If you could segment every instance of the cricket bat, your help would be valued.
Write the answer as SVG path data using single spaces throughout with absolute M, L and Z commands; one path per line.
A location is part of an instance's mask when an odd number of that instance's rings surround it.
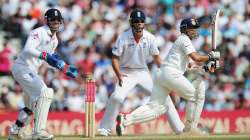
M 212 51 L 215 51 L 217 47 L 217 41 L 218 27 L 219 18 L 221 13 L 221 11 L 219 8 L 214 15 L 212 17 Z M 221 66 L 218 65 L 220 65 L 219 62 L 215 61 L 215 69 Z
M 221 13 L 221 11 L 219 8 L 214 15 L 212 17 L 212 50 L 215 51 L 217 46 L 216 47 L 217 43 L 216 41 L 217 39 L 218 29 L 218 25 L 219 17 Z

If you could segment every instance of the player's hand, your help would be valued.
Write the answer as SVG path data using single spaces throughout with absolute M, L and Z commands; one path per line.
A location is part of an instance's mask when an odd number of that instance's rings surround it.
M 118 76 L 118 83 L 121 88 L 123 84 L 123 77 L 127 77 L 128 76 L 124 74 L 120 74 L 122 75 Z
M 204 67 L 205 71 L 213 73 L 214 71 L 215 73 L 215 70 L 220 68 L 220 64 L 218 60 L 214 60 L 216 61 L 209 61 Z
M 72 65 L 67 65 L 66 67 L 65 65 L 64 72 L 64 73 L 68 76 L 72 78 L 76 78 L 78 75 L 78 70 L 76 66 Z
M 208 54 L 209 60 L 209 61 L 218 60 L 220 59 L 220 52 L 218 51 L 212 51 Z
M 66 64 L 60 57 L 59 55 L 55 53 L 51 54 L 50 54 L 46 52 L 42 52 L 39 58 L 44 60 L 50 65 L 57 68 L 57 69 L 62 70 L 64 69 L 64 67 Z

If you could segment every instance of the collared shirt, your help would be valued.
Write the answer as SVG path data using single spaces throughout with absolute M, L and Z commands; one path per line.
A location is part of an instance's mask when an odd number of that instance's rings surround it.
M 187 35 L 183 34 L 181 34 L 176 40 L 173 45 L 164 61 L 165 61 L 164 63 L 166 66 L 176 70 L 176 73 L 182 74 L 186 71 L 189 61 L 189 56 L 187 56 L 193 52 L 197 52 L 196 51 L 191 41 Z
M 135 40 L 132 31 L 132 29 L 129 29 L 121 34 L 116 41 L 115 45 L 112 49 L 112 53 L 115 55 L 120 57 L 120 66 L 121 68 L 134 69 L 147 69 L 147 60 L 150 56 L 155 55 L 159 55 L 159 51 L 157 47 L 156 39 L 155 38 L 152 34 L 145 30 L 143 30 L 143 35 L 140 39 L 138 43 Z
M 39 67 L 41 66 L 44 61 L 39 59 L 39 54 L 40 56 L 41 52 L 53 53 L 55 50 L 58 44 L 58 40 L 55 33 L 52 37 L 52 34 L 48 26 L 46 25 L 41 27 L 40 27 L 33 30 L 31 32 L 29 35 L 23 50 L 20 53 L 16 61 L 14 62 L 17 63 L 26 65 L 31 69 L 35 71 L 33 72 L 37 72 Z

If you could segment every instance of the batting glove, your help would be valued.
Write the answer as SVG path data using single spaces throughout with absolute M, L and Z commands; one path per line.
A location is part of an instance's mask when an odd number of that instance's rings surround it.
M 210 61 L 219 60 L 220 58 L 220 52 L 216 51 L 212 51 L 208 54 L 209 60 Z
M 214 72 L 215 70 L 220 68 L 220 65 L 218 60 L 214 60 L 216 61 L 210 61 L 202 68 L 204 68 L 206 72 Z

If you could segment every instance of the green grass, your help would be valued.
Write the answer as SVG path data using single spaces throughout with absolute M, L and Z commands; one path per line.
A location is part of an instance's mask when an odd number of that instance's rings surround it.
M 94 138 L 86 138 L 82 136 L 56 136 L 54 140 L 250 140 L 250 134 L 246 134 L 224 135 L 217 135 L 199 136 L 182 136 L 170 135 L 158 134 L 156 135 L 127 135 L 120 137 L 113 135 L 115 136 L 102 137 L 104 136 L 97 136 Z M 6 137 L 0 137 L 0 140 L 8 139 Z

